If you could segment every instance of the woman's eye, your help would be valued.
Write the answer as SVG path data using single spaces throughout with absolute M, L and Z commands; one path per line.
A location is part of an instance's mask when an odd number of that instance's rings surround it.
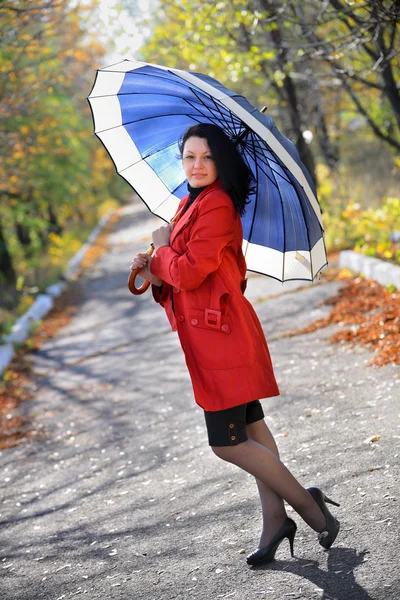
M 187 155 L 189 156 L 184 156 L 183 159 L 185 161 L 192 161 L 197 160 L 195 159 L 197 158 L 192 155 Z M 200 158 L 201 162 L 202 160 L 207 161 L 212 161 L 213 159 L 214 158 L 210 155 L 207 155 L 203 157 L 205 158 Z

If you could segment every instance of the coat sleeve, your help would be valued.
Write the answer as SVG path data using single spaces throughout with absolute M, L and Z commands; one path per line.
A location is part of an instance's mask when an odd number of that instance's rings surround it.
M 234 238 L 236 211 L 229 197 L 225 194 L 210 194 L 201 201 L 195 222 L 191 230 L 190 238 L 187 244 L 187 251 L 181 255 L 168 246 L 161 246 L 156 252 L 151 263 L 151 270 L 153 274 L 169 284 L 182 290 L 195 290 L 211 272 L 215 271 L 221 263 L 224 249 L 229 245 Z
M 164 307 L 167 301 L 170 296 L 170 286 L 164 282 L 161 286 L 157 286 L 153 284 L 151 285 L 152 291 L 153 299 L 163 307 Z M 180 212 L 187 200 L 189 196 L 185 196 L 180 202 L 176 211 L 175 216 Z
M 152 285 L 152 291 L 153 299 L 163 307 L 164 307 L 167 301 L 170 296 L 170 286 L 164 282 L 161 286 L 157 286 L 153 284 Z

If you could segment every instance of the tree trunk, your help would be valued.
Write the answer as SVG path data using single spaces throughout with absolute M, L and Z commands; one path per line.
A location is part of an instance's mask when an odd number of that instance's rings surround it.
M 0 217 L 0 284 L 2 283 L 15 286 L 16 280 L 16 274 L 12 263 L 12 259 L 10 254 L 8 250 L 3 231 L 2 223 Z
M 309 146 L 304 139 L 300 112 L 298 107 L 296 91 L 293 81 L 289 75 L 286 75 L 283 81 L 283 85 L 285 90 L 288 103 L 291 120 L 292 129 L 295 137 L 294 141 L 302 161 L 309 172 L 315 184 L 317 183 L 316 178 L 314 156 Z
M 264 9 L 271 10 L 276 18 L 275 25 L 276 27 L 269 32 L 277 53 L 277 62 L 281 70 L 285 75 L 283 81 L 283 87 L 288 105 L 291 122 L 291 126 L 294 136 L 294 141 L 302 161 L 309 172 L 314 183 L 317 184 L 315 169 L 315 163 L 313 153 L 303 137 L 303 126 L 300 108 L 298 103 L 296 86 L 290 75 L 291 69 L 287 48 L 285 48 L 279 20 L 279 12 L 275 2 L 269 3 L 264 0 L 262 3 Z
M 28 257 L 30 250 L 31 240 L 28 228 L 23 224 L 17 221 L 15 224 L 15 231 L 18 239 L 23 249 L 24 254 Z
M 48 233 L 54 233 L 58 235 L 62 235 L 63 229 L 60 225 L 55 214 L 51 205 L 52 204 L 48 204 L 48 216 L 49 222 Z
M 378 49 L 381 53 L 386 52 L 384 66 L 382 69 L 381 76 L 384 83 L 387 98 L 390 103 L 399 128 L 400 126 L 400 94 L 395 80 L 391 63 L 387 55 L 387 50 L 384 44 L 382 27 L 381 26 L 377 40 Z
M 321 153 L 327 165 L 331 170 L 335 171 L 337 170 L 340 156 L 338 146 L 332 142 L 329 136 L 328 129 L 326 124 L 325 115 L 320 102 L 318 102 L 317 109 L 317 130 L 316 135 Z

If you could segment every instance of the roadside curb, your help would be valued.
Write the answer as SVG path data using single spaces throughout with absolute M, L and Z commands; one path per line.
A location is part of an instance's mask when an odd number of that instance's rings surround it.
M 46 288 L 45 293 L 38 295 L 35 301 L 32 305 L 14 324 L 10 334 L 5 337 L 6 344 L 0 345 L 0 376 L 2 376 L 5 370 L 10 363 L 14 355 L 15 345 L 23 343 L 29 337 L 32 327 L 46 315 L 50 311 L 54 304 L 54 299 L 62 294 L 68 288 L 68 282 L 74 278 L 80 267 L 85 257 L 87 252 L 93 245 L 115 211 L 114 209 L 102 217 L 95 228 L 91 233 L 85 243 L 68 263 L 63 279 L 52 285 Z
M 350 250 L 340 251 L 339 260 L 339 268 L 347 268 L 351 270 L 362 274 L 369 279 L 372 279 L 384 286 L 391 284 L 400 289 L 400 267 L 376 258 L 366 256 Z

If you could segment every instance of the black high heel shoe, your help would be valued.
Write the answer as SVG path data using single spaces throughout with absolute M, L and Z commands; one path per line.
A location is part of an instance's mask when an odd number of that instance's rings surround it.
M 337 537 L 340 527 L 340 522 L 331 514 L 326 505 L 328 503 L 339 507 L 340 505 L 326 496 L 324 494 L 319 488 L 311 487 L 307 490 L 312 496 L 320 508 L 326 519 L 325 529 L 318 534 L 318 538 L 320 545 L 327 549 L 329 549 Z
M 268 546 L 258 550 L 247 556 L 247 564 L 252 566 L 264 564 L 273 560 L 275 555 L 276 551 L 283 539 L 288 538 L 290 545 L 291 555 L 293 556 L 294 537 L 295 537 L 297 526 L 295 522 L 291 518 L 287 517 L 279 531 L 274 537 Z

